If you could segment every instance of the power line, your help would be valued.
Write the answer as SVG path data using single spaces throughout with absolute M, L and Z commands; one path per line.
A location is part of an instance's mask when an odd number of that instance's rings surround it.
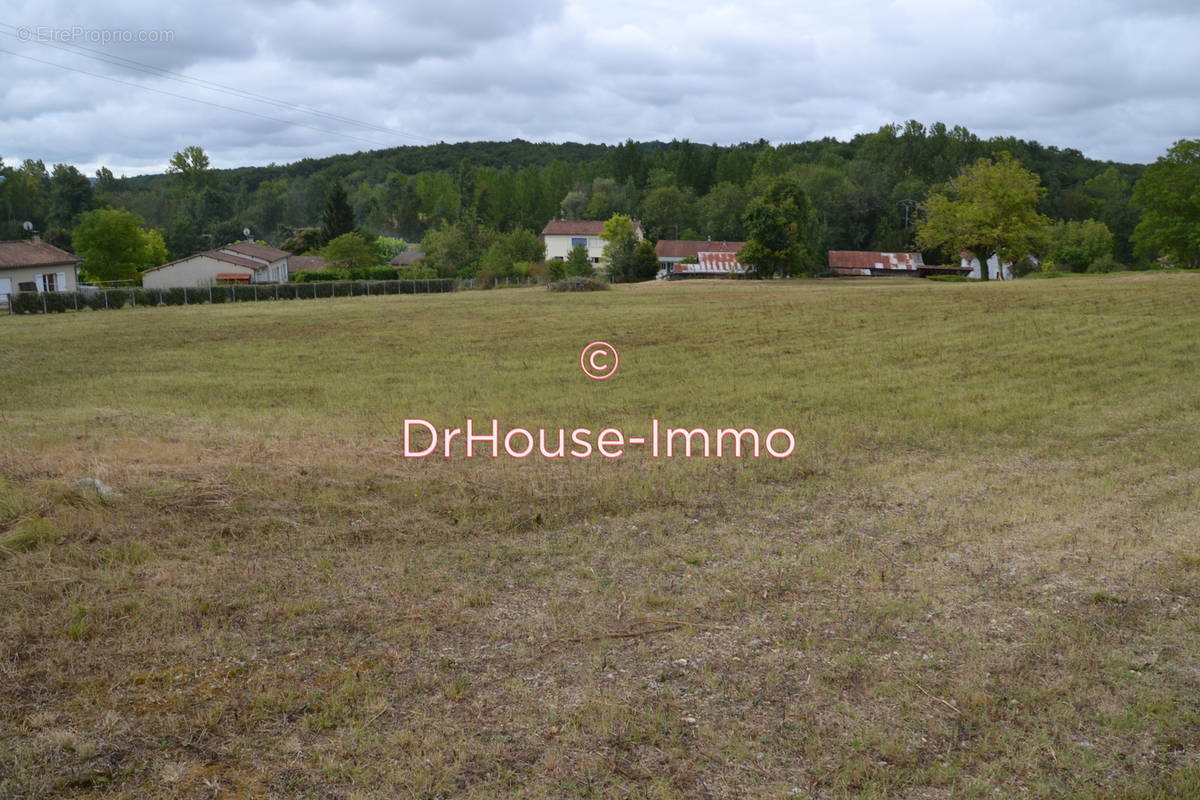
M 212 91 L 266 103 L 277 107 L 322 117 L 330 120 L 353 125 L 379 132 L 397 135 L 425 144 L 432 143 L 428 139 L 400 130 L 330 113 L 310 107 L 285 101 L 237 88 L 176 72 L 80 45 L 50 42 L 35 38 L 26 38 L 21 35 L 23 29 L 0 21 L 0 26 L 16 32 L 1 31 L 21 41 L 29 41 L 79 56 L 163 78 L 193 85 Z
M 132 87 L 229 111 L 275 122 L 288 126 L 302 127 L 330 135 L 356 140 L 382 148 L 388 148 L 394 145 L 296 122 L 220 104 L 167 91 L 72 67 L 14 52 L 0 48 L 0 52 L 20 58 Z

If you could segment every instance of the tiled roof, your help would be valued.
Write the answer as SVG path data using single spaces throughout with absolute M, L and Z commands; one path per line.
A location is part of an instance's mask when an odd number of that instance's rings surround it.
M 418 250 L 408 250 L 397 254 L 389 263 L 393 266 L 407 266 L 415 263 L 425 257 L 425 252 Z
M 305 255 L 299 256 L 293 255 L 288 257 L 288 272 L 291 274 L 300 271 L 318 271 L 323 270 L 327 267 L 327 263 L 325 259 L 319 256 Z
M 207 257 L 215 260 L 253 270 L 266 269 L 267 265 L 249 259 L 223 252 L 219 250 L 212 250 L 199 253 L 169 262 L 150 269 L 144 272 L 155 271 L 199 257 Z
M 829 267 L 834 268 L 911 270 L 916 270 L 923 266 L 922 253 L 898 253 L 863 251 L 829 251 L 828 255 Z
M 8 269 L 25 267 L 48 266 L 79 263 L 84 260 L 69 252 L 49 244 L 39 239 L 0 241 L 0 269 Z
M 602 236 L 605 221 L 587 220 L 550 220 L 542 231 L 542 235 L 565 235 L 588 236 Z M 639 220 L 632 220 L 633 227 L 638 230 L 644 230 Z
M 233 251 L 237 254 L 262 259 L 270 263 L 289 256 L 289 252 L 280 249 L 251 242 L 236 242 L 218 249 L 226 251 Z
M 658 258 L 663 259 L 697 257 L 700 252 L 726 252 L 737 253 L 747 243 L 743 242 L 719 242 L 692 240 L 661 240 L 656 243 L 656 254 Z

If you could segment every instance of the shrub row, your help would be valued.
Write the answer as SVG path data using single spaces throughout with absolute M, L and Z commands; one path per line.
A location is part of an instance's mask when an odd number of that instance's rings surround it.
M 290 280 L 296 282 L 328 282 L 354 280 L 361 281 L 406 280 L 422 280 L 436 278 L 436 271 L 428 268 L 411 266 L 399 268 L 388 266 L 373 266 L 348 270 L 337 268 L 328 268 L 321 270 L 299 271 L 290 276 Z
M 436 293 L 452 292 L 456 289 L 453 279 L 430 279 L 426 280 L 348 281 L 337 282 L 261 284 L 156 289 L 139 288 L 68 292 L 18 293 L 10 297 L 11 313 L 50 313 L 88 309 L 100 310 L 136 306 L 181 305 L 294 299 L 308 299 L 341 296 Z
M 609 284 L 602 280 L 596 278 L 582 277 L 577 276 L 567 278 L 547 284 L 547 289 L 550 291 L 560 292 L 565 291 L 590 291 L 605 290 L 609 289 Z

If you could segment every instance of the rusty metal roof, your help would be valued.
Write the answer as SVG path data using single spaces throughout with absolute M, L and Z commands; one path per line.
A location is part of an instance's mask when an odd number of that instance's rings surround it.
M 0 241 L 0 269 L 10 269 L 26 267 L 50 266 L 81 263 L 83 259 L 39 239 Z
M 655 251 L 658 258 L 663 259 L 698 257 L 701 252 L 725 252 L 736 253 L 745 246 L 746 242 L 719 242 L 695 240 L 661 240 L 656 243 Z
M 863 251 L 828 251 L 828 261 L 831 268 L 879 269 L 902 270 L 916 270 L 924 266 L 921 253 L 898 253 Z
M 724 273 L 729 274 L 742 273 L 746 271 L 737 258 L 737 252 L 701 252 L 696 255 L 697 263 L 693 264 L 679 262 L 674 264 L 672 270 L 675 274 L 700 273 Z

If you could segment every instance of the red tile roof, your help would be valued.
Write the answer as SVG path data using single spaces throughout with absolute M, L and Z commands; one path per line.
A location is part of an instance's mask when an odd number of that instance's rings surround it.
M 916 270 L 923 266 L 922 253 L 898 253 L 863 251 L 828 251 L 828 264 L 832 268 L 877 269 L 906 270 Z
M 293 255 L 288 257 L 288 272 L 291 274 L 300 271 L 318 271 L 323 270 L 327 267 L 327 263 L 325 259 L 319 256 L 306 255 L 300 256 Z
M 601 236 L 606 221 L 586 220 L 550 220 L 542 231 L 542 236 L 549 235 Z M 639 220 L 632 220 L 634 228 L 638 230 L 644 230 Z
M 660 240 L 656 245 L 656 254 L 658 258 L 663 259 L 698 257 L 700 252 L 722 252 L 737 253 L 747 243 L 743 242 L 719 242 L 692 240 Z
M 39 239 L 0 241 L 0 269 L 9 269 L 26 267 L 51 266 L 81 263 L 83 259 Z

